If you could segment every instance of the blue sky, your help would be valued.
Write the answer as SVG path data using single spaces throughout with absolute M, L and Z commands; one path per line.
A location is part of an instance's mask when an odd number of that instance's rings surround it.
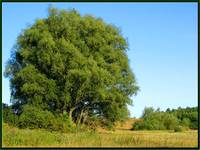
M 132 97 L 134 106 L 129 108 L 132 116 L 140 117 L 145 106 L 146 107 L 152 106 L 155 108 L 160 107 L 161 111 L 169 107 L 172 108 L 192 106 L 197 106 L 198 102 L 197 91 L 197 50 L 197 38 L 198 34 L 197 29 L 197 3 L 3 3 L 2 14 L 2 36 L 3 34 L 2 43 L 2 69 L 4 72 L 5 63 L 9 57 L 11 49 L 15 43 L 17 37 L 21 32 L 24 29 L 38 18 L 43 18 L 47 16 L 47 9 L 50 4 L 55 7 L 64 9 L 73 8 L 79 11 L 82 15 L 87 14 L 91 14 L 96 17 L 101 17 L 105 22 L 114 24 L 121 29 L 124 37 L 128 39 L 129 45 L 129 51 L 127 52 L 131 67 L 136 76 L 138 84 L 141 89 L 137 96 Z M 10 98 L 9 81 L 3 77 L 2 88 L 2 96 L 3 102 L 8 103 Z

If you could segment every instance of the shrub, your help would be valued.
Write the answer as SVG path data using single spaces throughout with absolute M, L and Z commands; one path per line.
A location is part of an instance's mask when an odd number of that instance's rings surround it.
M 198 113 L 196 108 L 191 108 L 191 111 L 189 108 L 185 109 L 180 109 L 180 108 L 177 110 L 171 109 L 173 110 L 167 109 L 167 111 L 166 112 L 160 111 L 158 108 L 156 111 L 151 107 L 146 107 L 144 110 L 142 117 L 140 117 L 144 120 L 141 122 L 137 122 L 133 124 L 132 130 L 144 130 L 142 129 L 151 130 L 166 130 L 164 129 L 171 130 L 175 130 L 175 127 L 178 132 L 180 127 L 181 129 L 179 130 L 184 130 L 189 128 L 192 129 L 198 129 Z
M 141 118 L 145 118 L 149 116 L 153 113 L 155 112 L 153 108 L 154 107 L 145 107 L 145 109 L 144 110 Z
M 160 123 L 158 119 L 154 118 L 156 119 L 149 120 L 151 119 L 147 119 L 144 123 L 144 125 L 145 129 L 150 130 L 159 130 L 160 126 L 159 128 Z
M 41 128 L 47 129 L 51 131 L 59 131 L 66 132 L 71 131 L 72 127 L 69 120 L 64 114 L 60 115 L 56 115 L 56 117 L 54 114 L 47 110 L 42 110 L 38 108 L 31 105 L 27 105 L 23 107 L 23 111 L 19 118 L 19 122 L 18 126 L 21 128 L 28 128 L 32 129 Z
M 191 122 L 189 126 L 191 129 L 198 129 L 198 112 L 192 112 L 190 115 L 190 120 Z
M 18 116 L 14 114 L 13 108 L 12 110 L 11 107 L 7 107 L 9 108 L 4 108 L 3 111 L 3 120 L 4 122 L 9 124 L 10 125 L 17 126 L 18 124 Z
M 178 119 L 174 116 L 170 114 L 161 112 L 150 112 L 152 113 L 148 113 L 148 115 L 146 115 L 142 122 L 135 122 L 137 123 L 133 124 L 133 128 L 131 129 L 136 130 L 140 130 L 144 129 L 149 130 L 166 130 L 164 129 L 173 130 L 178 124 Z
M 198 121 L 195 121 L 191 122 L 189 127 L 192 129 L 198 129 Z
M 53 129 L 54 127 L 54 115 L 50 112 L 46 110 L 46 111 L 41 110 L 38 108 L 34 107 L 30 105 L 27 105 L 23 107 L 23 111 L 19 118 L 19 127 L 22 128 L 28 128 L 32 129 L 34 128 L 38 128 Z
M 140 130 L 144 129 L 144 123 L 140 121 L 141 122 L 135 122 L 132 127 L 132 130 Z
M 165 115 L 163 115 L 163 118 L 164 126 L 167 128 L 165 129 L 172 130 L 176 128 L 178 124 L 178 120 L 176 116 L 175 118 L 175 116 L 171 114 L 165 113 Z
M 174 128 L 174 132 L 183 132 L 184 130 L 184 128 L 182 126 L 178 126 Z
M 183 118 L 182 122 L 181 120 L 181 125 L 188 128 L 191 122 L 190 121 L 188 118 Z

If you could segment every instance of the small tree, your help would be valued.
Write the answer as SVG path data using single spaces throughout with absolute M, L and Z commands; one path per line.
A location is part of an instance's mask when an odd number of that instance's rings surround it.
M 178 120 L 175 116 L 171 115 L 172 114 L 165 113 L 163 116 L 164 127 L 165 125 L 166 129 L 171 130 L 172 130 L 176 127 L 177 127 L 179 123 Z
M 181 125 L 185 127 L 189 128 L 190 123 L 191 123 L 189 119 L 187 118 L 183 118 L 182 122 L 181 120 Z
M 153 107 L 145 107 L 143 111 L 142 117 L 140 118 L 145 118 L 149 116 L 153 113 L 155 112 L 153 111 L 155 111 Z

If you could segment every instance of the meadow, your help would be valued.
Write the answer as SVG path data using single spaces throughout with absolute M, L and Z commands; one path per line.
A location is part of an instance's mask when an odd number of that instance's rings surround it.
M 95 132 L 90 132 L 68 133 L 50 132 L 45 130 L 39 129 L 33 129 L 35 130 L 27 129 L 19 129 L 15 127 L 12 127 L 7 124 L 3 123 L 3 141 L 2 146 L 5 147 L 197 147 L 198 141 L 197 134 L 198 134 L 197 130 L 192 130 L 181 132 L 176 132 L 168 130 L 162 131 L 132 131 L 125 128 L 118 128 L 114 131 L 99 130 Z

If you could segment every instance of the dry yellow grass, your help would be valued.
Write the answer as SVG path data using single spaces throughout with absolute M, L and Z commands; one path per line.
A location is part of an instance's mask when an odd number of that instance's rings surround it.
M 189 131 L 176 133 L 172 131 L 138 131 L 122 130 L 118 129 L 115 131 L 88 132 L 76 133 L 71 133 L 67 134 L 65 133 L 49 132 L 44 130 L 40 130 L 20 129 L 8 126 L 7 124 L 3 124 L 3 147 L 197 147 L 197 131 Z
M 121 123 L 117 123 L 116 125 L 116 129 L 125 130 L 130 130 L 131 129 L 133 124 L 136 122 L 141 121 L 141 119 L 135 119 L 131 118 L 129 119 L 122 124 Z

